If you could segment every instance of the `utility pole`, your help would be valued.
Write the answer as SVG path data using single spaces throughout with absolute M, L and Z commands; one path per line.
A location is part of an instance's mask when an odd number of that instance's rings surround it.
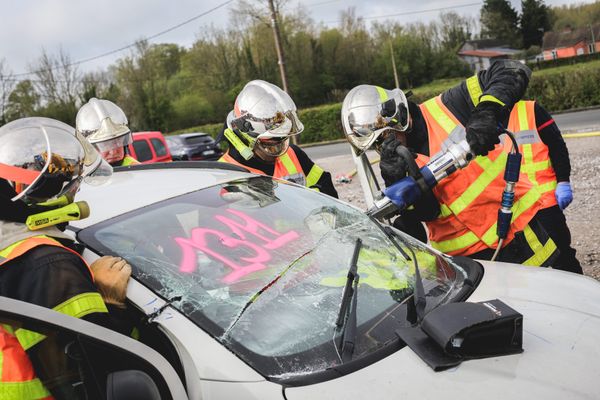
M 270 8 L 272 27 L 273 31 L 276 50 L 278 58 L 278 61 L 283 89 L 286 93 L 290 94 L 289 93 L 286 70 L 285 67 L 285 61 L 283 48 L 281 45 L 281 41 L 279 28 L 277 20 L 277 14 L 275 9 L 273 0 L 268 0 L 269 10 Z M 291 137 L 292 144 L 299 144 L 298 135 L 297 134 Z
M 594 53 L 596 52 L 596 48 L 594 32 L 592 25 L 593 24 L 589 24 L 591 35 L 592 42 L 592 46 L 589 48 L 593 51 L 590 53 Z
M 270 9 L 272 26 L 273 31 L 276 50 L 277 51 L 278 61 L 281 77 L 282 82 L 283 90 L 289 94 L 287 80 L 287 76 L 285 67 L 284 52 L 281 43 L 279 28 L 277 20 L 277 14 L 274 5 L 273 0 L 268 0 L 269 8 Z
M 399 89 L 399 80 L 398 76 L 397 71 L 394 54 L 392 43 L 391 39 L 389 42 L 391 57 L 393 69 L 394 76 L 395 82 L 395 87 Z

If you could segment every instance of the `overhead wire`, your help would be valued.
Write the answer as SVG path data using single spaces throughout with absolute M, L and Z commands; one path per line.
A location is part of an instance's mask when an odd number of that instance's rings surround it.
M 58 69 L 64 69 L 72 66 L 76 66 L 85 63 L 117 53 L 135 46 L 140 41 L 136 41 L 125 46 L 91 57 L 63 65 L 53 67 L 34 71 L 12 74 L 12 77 L 15 77 L 31 75 L 47 71 L 52 71 Z M 219 9 L 234 1 L 235 0 L 228 0 L 202 13 L 188 19 L 178 24 L 157 33 L 144 38 L 144 40 L 151 40 L 177 29 L 194 21 Z

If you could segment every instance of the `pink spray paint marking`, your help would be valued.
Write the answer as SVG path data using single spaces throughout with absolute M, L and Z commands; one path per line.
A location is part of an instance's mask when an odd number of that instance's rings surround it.
M 267 268 L 265 263 L 271 260 L 271 253 L 267 250 L 274 250 L 298 238 L 299 234 L 294 231 L 281 233 L 254 219 L 240 211 L 228 209 L 226 211 L 242 220 L 241 223 L 222 215 L 218 215 L 214 218 L 226 226 L 241 239 L 234 238 L 218 230 L 198 227 L 193 229 L 190 238 L 175 238 L 176 243 L 182 248 L 183 255 L 179 271 L 186 273 L 193 273 L 197 267 L 197 250 L 221 262 L 233 271 L 223 278 L 224 283 L 234 283 L 249 274 Z M 251 249 L 256 255 L 250 257 L 240 257 L 246 264 L 242 265 L 214 249 L 209 247 L 207 238 L 211 235 L 217 237 L 222 245 L 229 249 L 244 247 Z M 261 244 L 254 243 L 249 239 L 253 237 L 262 242 Z

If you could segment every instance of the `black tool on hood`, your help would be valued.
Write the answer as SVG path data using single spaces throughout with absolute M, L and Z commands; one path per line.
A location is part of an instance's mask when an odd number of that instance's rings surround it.
M 429 312 L 417 326 L 397 329 L 396 334 L 435 371 L 439 371 L 459 365 L 464 360 L 515 354 L 523 352 L 522 344 L 523 316 L 500 300 L 496 299 L 477 303 L 460 302 L 442 305 Z

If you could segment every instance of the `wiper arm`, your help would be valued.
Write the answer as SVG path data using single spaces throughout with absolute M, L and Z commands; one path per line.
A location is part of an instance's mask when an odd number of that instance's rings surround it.
M 411 261 L 411 259 L 407 253 L 401 248 L 393 238 L 397 236 L 396 235 L 391 229 L 387 229 L 390 227 L 385 227 L 375 218 L 371 216 L 369 216 L 370 220 L 390 239 L 397 249 L 407 261 Z
M 342 362 L 347 362 L 351 360 L 354 349 L 357 329 L 357 294 L 359 279 L 359 275 L 357 271 L 357 263 L 362 243 L 361 239 L 357 238 L 349 268 L 338 315 L 336 322 L 336 327 L 342 331 L 340 342 L 341 350 L 340 348 Z
M 417 317 L 417 321 L 420 322 L 423 318 L 425 310 L 426 304 L 426 298 L 417 258 L 414 252 L 411 247 L 407 243 L 406 247 L 409 251 L 411 253 L 415 271 L 415 288 L 413 296 Z M 382 229 L 387 233 L 389 238 L 398 250 L 402 252 L 402 250 L 398 243 L 397 244 L 396 238 L 403 240 L 400 236 L 390 228 L 388 227 Z

